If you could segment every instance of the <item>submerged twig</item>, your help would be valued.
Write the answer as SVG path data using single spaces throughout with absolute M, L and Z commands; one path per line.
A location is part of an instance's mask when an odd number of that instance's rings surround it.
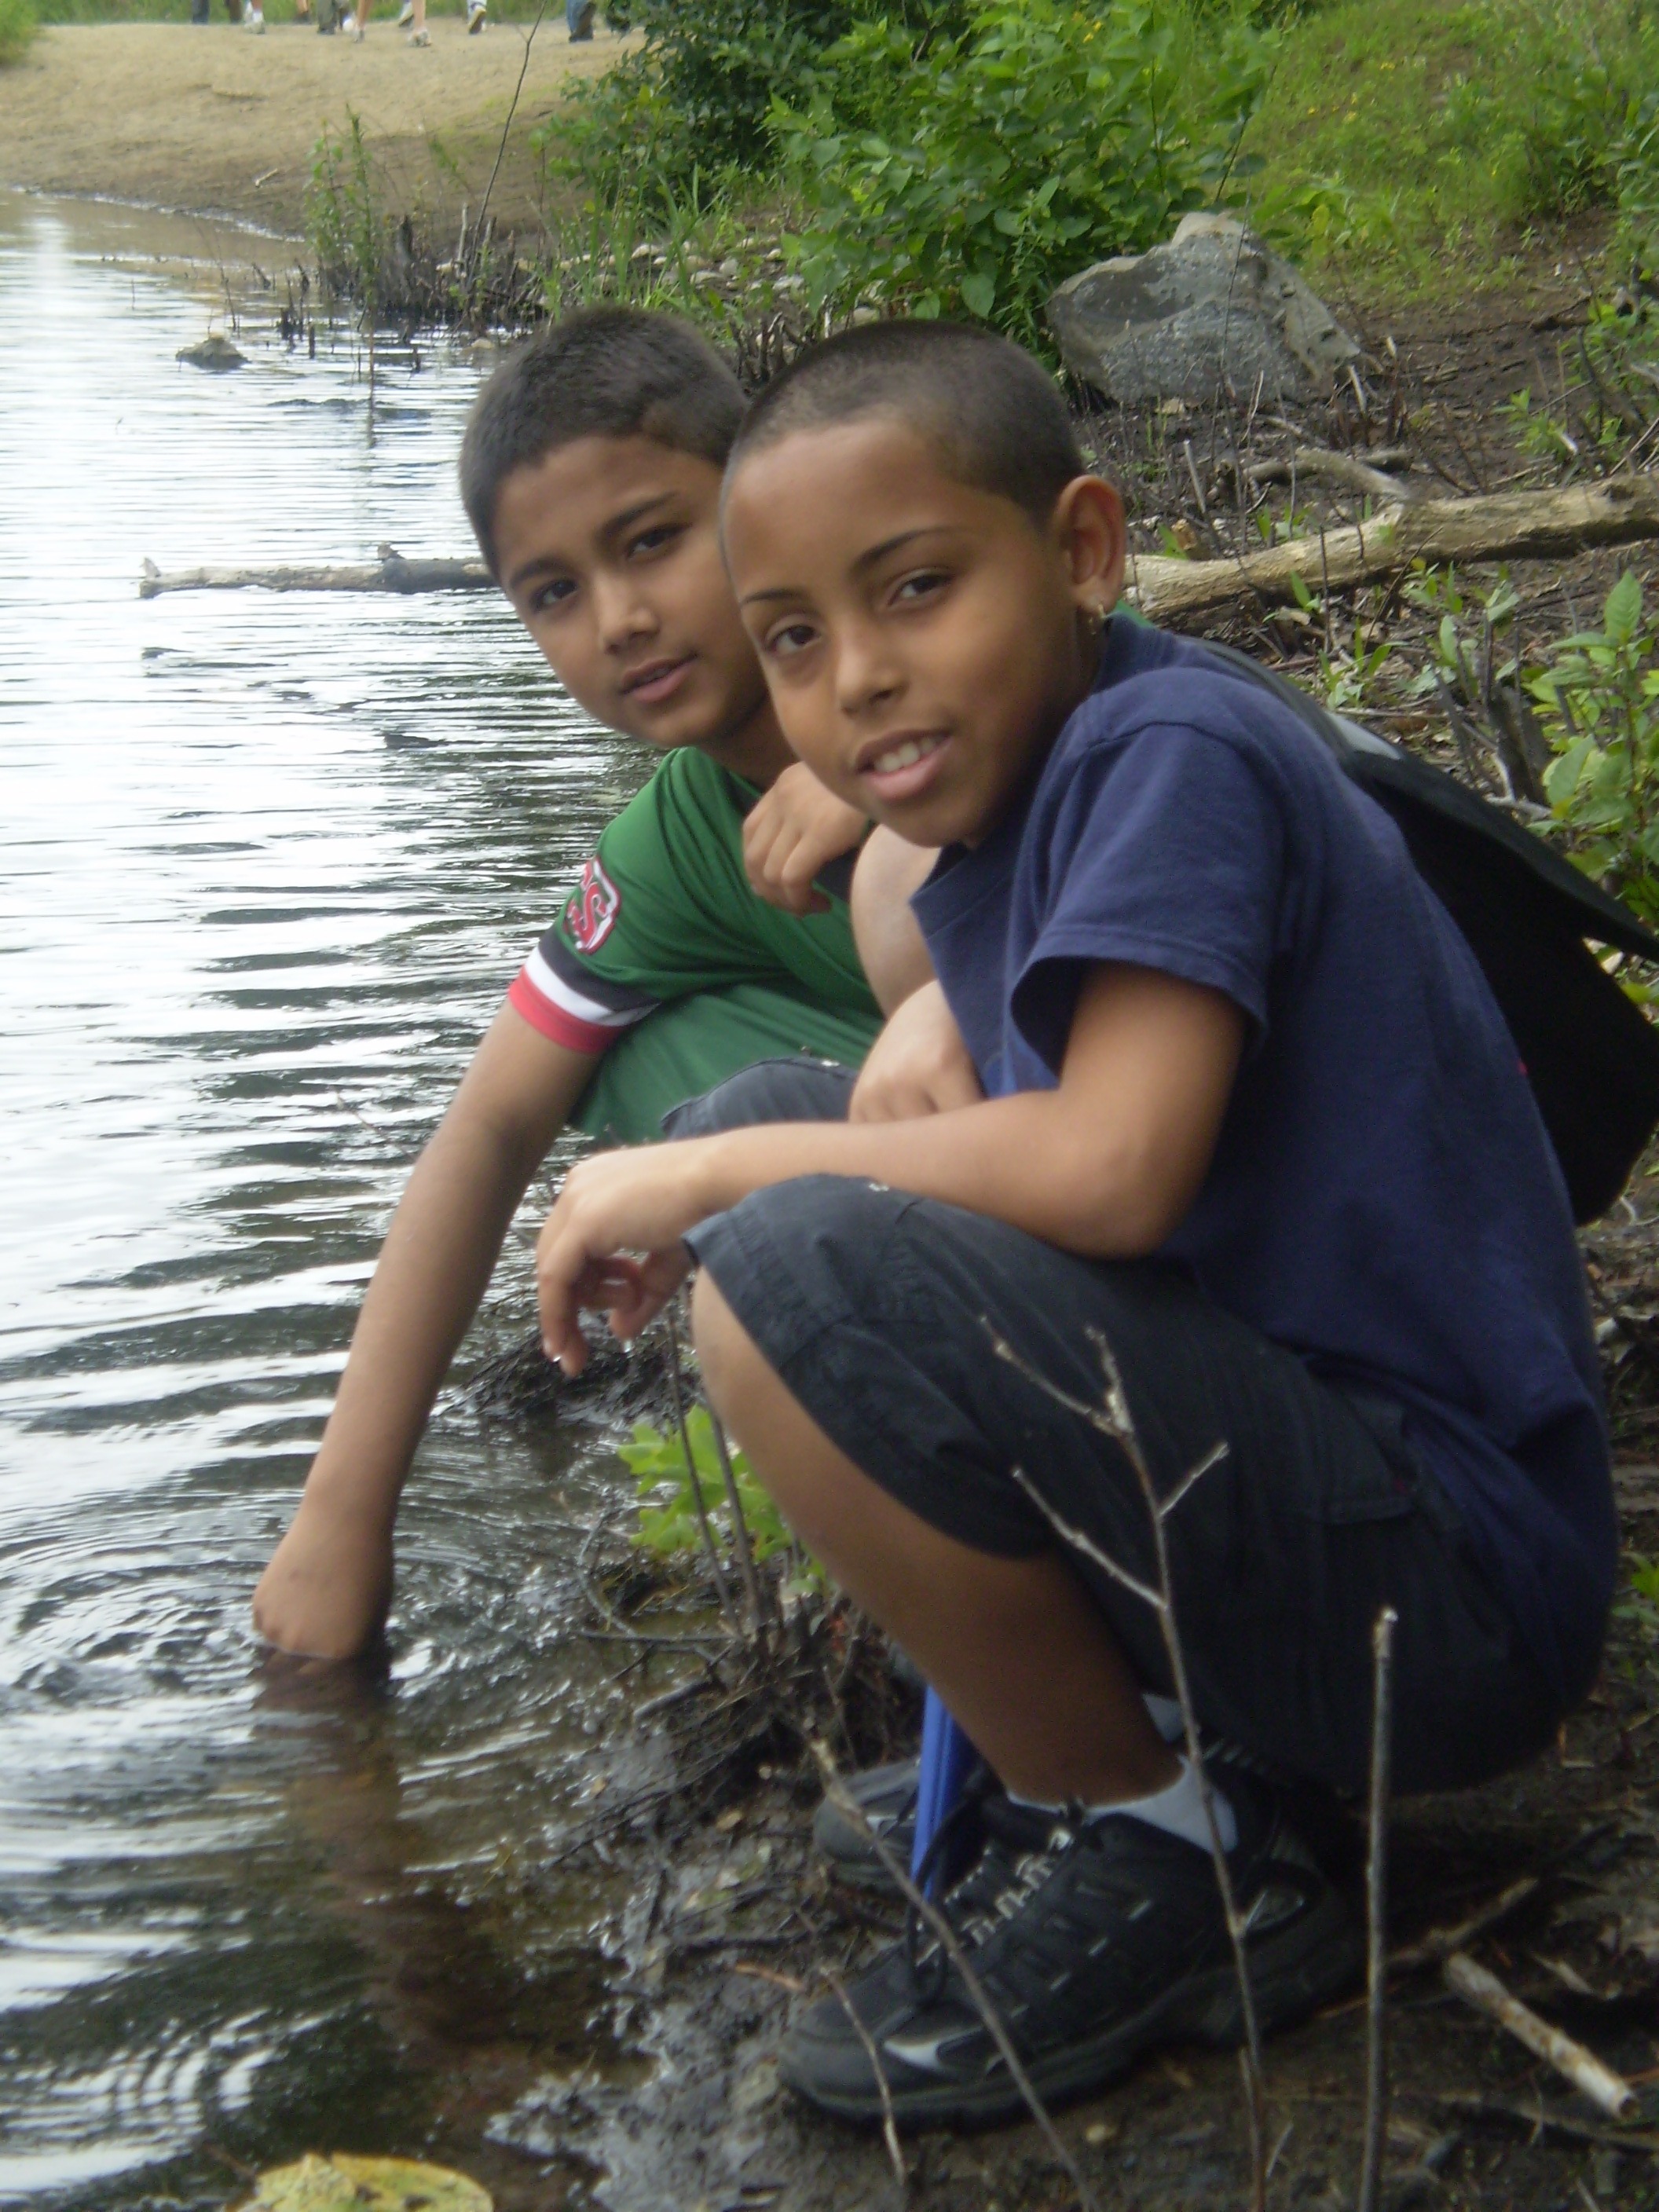
M 1386 1914 L 1388 1818 L 1391 1771 L 1392 1684 L 1393 1638 L 1398 1616 L 1392 1607 L 1382 1607 L 1373 1630 L 1374 1682 L 1366 1885 L 1367 1911 L 1367 2018 L 1366 2087 L 1358 2212 L 1376 2212 L 1385 2141 L 1389 2095 L 1386 2013 L 1388 1969 Z

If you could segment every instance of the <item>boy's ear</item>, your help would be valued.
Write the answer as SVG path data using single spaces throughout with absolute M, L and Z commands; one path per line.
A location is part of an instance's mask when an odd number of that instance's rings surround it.
M 1059 494 L 1051 523 L 1057 545 L 1067 571 L 1073 595 L 1080 612 L 1102 617 L 1111 611 L 1121 593 L 1127 556 L 1127 534 L 1122 499 L 1114 486 L 1097 476 L 1085 475 L 1073 479 Z

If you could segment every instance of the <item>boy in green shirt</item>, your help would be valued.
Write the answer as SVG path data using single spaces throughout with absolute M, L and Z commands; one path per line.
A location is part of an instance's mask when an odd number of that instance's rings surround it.
M 720 559 L 716 517 L 722 468 L 745 406 L 732 372 L 694 331 L 670 318 L 610 308 L 571 318 L 515 355 L 481 396 L 462 448 L 462 494 L 486 561 L 563 685 L 600 722 L 665 749 L 663 767 L 606 831 L 562 912 L 518 978 L 408 1183 L 367 1294 L 337 1399 L 296 1515 L 254 1594 L 255 1626 L 273 1644 L 318 1657 L 350 1656 L 375 1633 L 390 1604 L 396 1507 L 433 1401 L 488 1282 L 513 1214 L 550 1146 L 567 1123 L 628 1141 L 654 1134 L 662 1111 L 759 1059 L 804 1052 L 857 1063 L 882 1018 L 854 948 L 844 888 L 824 868 L 855 850 L 866 823 L 796 763 L 781 735 Z

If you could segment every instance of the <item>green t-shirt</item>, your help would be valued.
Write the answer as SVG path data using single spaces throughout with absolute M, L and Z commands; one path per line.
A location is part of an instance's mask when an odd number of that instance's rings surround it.
M 749 886 L 742 854 L 743 821 L 758 793 L 689 745 L 672 751 L 644 788 L 607 827 L 567 902 L 511 987 L 509 1003 L 539 1031 L 574 1051 L 601 1053 L 668 1002 L 708 996 L 710 1082 L 732 1071 L 732 1051 L 719 1034 L 726 994 L 737 986 L 763 986 L 782 1000 L 782 1024 L 774 1047 L 846 1060 L 849 1039 L 872 1040 L 881 1018 L 855 952 L 845 895 L 852 857 L 831 866 L 819 883 L 831 901 L 828 912 L 797 917 L 760 899 Z M 750 1059 L 752 1023 L 739 1024 Z

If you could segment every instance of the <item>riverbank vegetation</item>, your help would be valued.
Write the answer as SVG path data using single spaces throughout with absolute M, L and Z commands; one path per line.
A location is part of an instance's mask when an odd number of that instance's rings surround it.
M 0 0 L 0 68 L 19 61 L 27 51 L 38 30 L 39 23 L 33 0 Z

